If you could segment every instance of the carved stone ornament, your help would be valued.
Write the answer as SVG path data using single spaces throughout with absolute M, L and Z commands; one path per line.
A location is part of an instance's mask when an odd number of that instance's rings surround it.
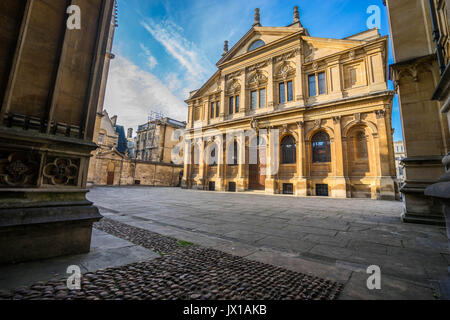
M 381 119 L 386 117 L 386 111 L 384 110 L 379 110 L 375 111 L 375 112 L 377 119 Z
M 259 85 L 264 83 L 267 82 L 268 78 L 260 71 L 256 71 L 255 73 L 250 76 L 248 83 L 251 85 L 255 85 L 259 86 Z
M 78 176 L 79 168 L 71 159 L 56 158 L 53 162 L 47 164 L 44 168 L 43 173 L 46 180 L 47 184 L 56 185 L 76 185 L 76 181 Z
M 241 86 L 239 82 L 240 81 L 234 80 L 228 85 L 227 92 L 230 93 L 239 93 L 241 90 Z
M 361 122 L 362 121 L 361 118 L 361 113 L 356 113 L 354 116 L 356 122 Z
M 285 79 L 289 78 L 287 77 L 295 73 L 295 69 L 291 67 L 288 63 L 283 63 L 281 67 L 279 68 L 277 73 L 276 76 L 281 77 L 284 79 Z
M 252 129 L 257 130 L 259 130 L 259 125 L 258 121 L 254 118 L 252 118 L 251 123 L 251 125 Z
M 40 160 L 38 155 L 33 155 L 25 153 L 17 152 L 10 154 L 4 158 L 0 156 L 0 185 L 5 186 L 20 187 L 35 186 L 37 183 L 37 177 L 39 169 L 39 164 Z
M 341 120 L 341 116 L 334 116 L 333 118 L 333 122 L 336 124 L 340 122 Z
M 300 121 L 296 122 L 296 123 L 299 129 L 300 128 L 301 129 L 305 127 L 305 122 L 303 121 Z
M 321 128 L 323 123 L 323 120 L 321 119 L 316 119 L 315 122 L 315 128 Z
M 282 62 L 292 58 L 296 56 L 300 51 L 300 49 L 298 48 L 283 54 L 274 58 L 275 62 Z
M 250 72 L 263 68 L 267 66 L 267 61 L 263 61 L 263 62 L 258 63 L 247 68 L 247 71 Z
M 241 76 L 242 72 L 242 70 L 238 70 L 238 71 L 233 72 L 229 74 L 226 76 L 226 80 L 230 80 L 238 77 Z

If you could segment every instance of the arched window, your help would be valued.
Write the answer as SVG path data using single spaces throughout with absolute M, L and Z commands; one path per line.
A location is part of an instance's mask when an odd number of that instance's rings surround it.
M 284 164 L 295 164 L 297 160 L 296 159 L 296 143 L 294 137 L 290 135 L 289 135 L 285 137 L 284 137 L 281 143 L 281 163 Z
M 320 132 L 313 136 L 312 141 L 312 145 L 313 163 L 326 163 L 331 162 L 331 146 L 330 139 L 329 135 L 325 132 Z
M 354 145 L 355 149 L 354 153 L 357 160 L 363 160 L 368 158 L 367 138 L 364 132 L 358 132 L 354 137 Z
M 215 146 L 212 146 L 212 149 L 210 153 L 210 157 L 209 161 L 208 161 L 211 166 L 217 166 L 216 150 Z
M 248 50 L 248 52 L 255 50 L 265 45 L 265 42 L 261 40 L 257 40 L 253 42 L 250 46 Z

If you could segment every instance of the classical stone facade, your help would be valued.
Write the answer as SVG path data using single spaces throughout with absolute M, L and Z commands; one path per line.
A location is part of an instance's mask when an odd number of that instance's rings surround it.
M 442 162 L 443 157 L 449 152 L 450 139 L 449 128 L 449 119 L 446 113 L 441 112 L 448 112 L 448 96 L 443 96 L 439 99 L 435 99 L 438 83 L 442 93 L 448 91 L 448 79 L 445 81 L 444 72 L 450 60 L 449 25 L 448 21 L 449 13 L 448 1 L 442 0 L 387 0 L 386 4 L 390 21 L 390 25 L 394 52 L 394 63 L 391 67 L 391 76 L 399 96 L 400 108 L 402 120 L 406 157 L 403 161 L 405 172 L 405 183 L 401 190 L 404 195 L 404 207 L 403 220 L 409 222 L 444 224 L 444 218 L 442 206 L 438 200 L 425 196 L 425 189 L 435 183 L 445 171 Z
M 0 263 L 18 262 L 67 254 L 84 253 L 90 250 L 92 223 L 102 218 L 97 209 L 86 198 L 86 183 L 90 154 L 97 146 L 92 142 L 95 120 L 95 114 L 100 94 L 100 85 L 106 72 L 104 64 L 110 30 L 114 25 L 113 12 L 115 0 L 80 0 L 75 2 L 82 12 L 81 30 L 66 28 L 68 7 L 72 2 L 64 1 L 22 0 L 2 0 L 0 6 L 0 103 Z
M 258 9 L 255 15 L 255 23 L 248 33 L 229 50 L 226 41 L 223 56 L 217 64 L 218 70 L 199 90 L 192 92 L 186 103 L 189 105 L 188 130 L 185 140 L 185 159 L 183 185 L 188 188 L 227 191 L 263 190 L 267 193 L 283 193 L 301 196 L 328 196 L 342 198 L 359 197 L 394 200 L 399 196 L 395 170 L 391 117 L 393 93 L 387 89 L 388 38 L 380 36 L 376 30 L 371 30 L 343 39 L 314 38 L 300 22 L 298 8 L 294 8 L 294 22 L 286 27 L 261 27 Z M 233 140 L 222 138 L 230 131 L 245 132 Z M 259 150 L 257 158 L 250 161 L 254 147 Z M 206 162 L 207 157 L 217 158 L 217 162 Z M 246 129 L 257 134 L 245 137 Z

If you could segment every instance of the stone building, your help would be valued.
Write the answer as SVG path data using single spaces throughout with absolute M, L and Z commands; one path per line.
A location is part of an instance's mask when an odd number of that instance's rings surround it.
M 386 4 L 389 18 L 394 54 L 394 63 L 391 67 L 391 76 L 399 96 L 406 156 L 403 162 L 405 169 L 405 183 L 401 190 L 404 195 L 404 207 L 403 220 L 409 222 L 444 224 L 444 217 L 441 202 L 424 194 L 426 188 L 437 182 L 439 178 L 445 171 L 442 160 L 449 151 L 450 136 L 449 129 L 448 107 L 450 103 L 448 99 L 449 86 L 448 77 L 450 73 L 448 69 L 450 58 L 449 29 L 449 5 L 447 0 L 386 0 Z
M 136 142 L 136 150 L 135 156 L 137 160 L 165 163 L 172 163 L 171 152 L 172 150 L 179 142 L 172 139 L 174 131 L 180 129 L 185 129 L 186 123 L 165 117 L 165 118 L 154 119 L 138 127 Z
M 342 39 L 312 37 L 299 19 L 299 10 L 295 7 L 293 23 L 285 27 L 262 27 L 258 8 L 255 13 L 255 21 L 252 28 L 229 50 L 226 41 L 223 56 L 217 64 L 218 70 L 199 90 L 194 91 L 186 101 L 189 107 L 188 130 L 185 140 L 185 162 L 183 185 L 188 188 L 230 191 L 263 190 L 267 193 L 283 193 L 301 196 L 328 196 L 342 198 L 359 197 L 394 200 L 399 196 L 396 179 L 391 118 L 393 94 L 388 88 L 388 37 L 381 37 L 377 30 L 370 30 Z M 230 141 L 221 138 L 229 131 L 251 130 L 258 132 L 253 138 L 242 136 Z M 255 147 L 259 150 L 256 161 L 248 161 Z M 218 158 L 216 163 L 206 162 L 204 156 Z M 214 144 L 219 146 L 211 149 Z
M 53 257 L 61 255 L 85 253 L 90 250 L 92 223 L 102 218 L 98 211 L 85 197 L 88 167 L 91 152 L 97 148 L 93 141 L 96 110 L 101 93 L 100 87 L 103 78 L 108 72 L 105 63 L 108 39 L 114 24 L 113 13 L 115 0 L 77 0 L 76 4 L 82 13 L 80 29 L 67 27 L 69 1 L 20 0 L 1 0 L 0 5 L 0 165 L 0 264 Z M 76 18 L 77 10 L 73 9 L 70 16 Z
M 177 187 L 180 183 L 180 174 L 183 168 L 181 165 L 175 165 L 170 162 L 170 156 L 173 147 L 168 147 L 169 143 L 164 146 L 169 161 L 165 162 L 137 160 L 130 157 L 130 152 L 120 144 L 121 134 L 125 130 L 117 122 L 117 116 L 110 118 L 107 112 L 103 111 L 103 117 L 97 117 L 98 124 L 96 133 L 98 149 L 93 152 L 89 167 L 88 182 L 89 186 L 101 186 L 105 185 L 112 186 L 142 185 L 144 186 Z M 127 147 L 129 141 L 125 136 L 122 136 Z M 128 130 L 128 135 L 132 135 L 132 131 Z
M 405 157 L 406 153 L 405 155 L 404 145 L 403 141 L 395 141 L 394 144 L 395 161 L 397 173 L 397 179 L 400 186 L 403 182 L 404 178 L 404 170 L 402 165 L 402 161 Z

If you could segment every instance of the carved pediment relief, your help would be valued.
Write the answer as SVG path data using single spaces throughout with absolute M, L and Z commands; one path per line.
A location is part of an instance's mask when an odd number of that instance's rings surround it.
M 231 80 L 227 86 L 227 90 L 226 90 L 228 94 L 239 93 L 241 90 L 241 86 L 238 80 Z
M 276 70 L 275 75 L 275 77 L 286 79 L 296 73 L 295 69 L 292 63 L 286 62 L 284 62 L 280 64 Z
M 247 83 L 250 86 L 258 86 L 267 82 L 268 80 L 268 78 L 263 71 L 258 70 L 256 71 L 251 73 L 248 78 Z

